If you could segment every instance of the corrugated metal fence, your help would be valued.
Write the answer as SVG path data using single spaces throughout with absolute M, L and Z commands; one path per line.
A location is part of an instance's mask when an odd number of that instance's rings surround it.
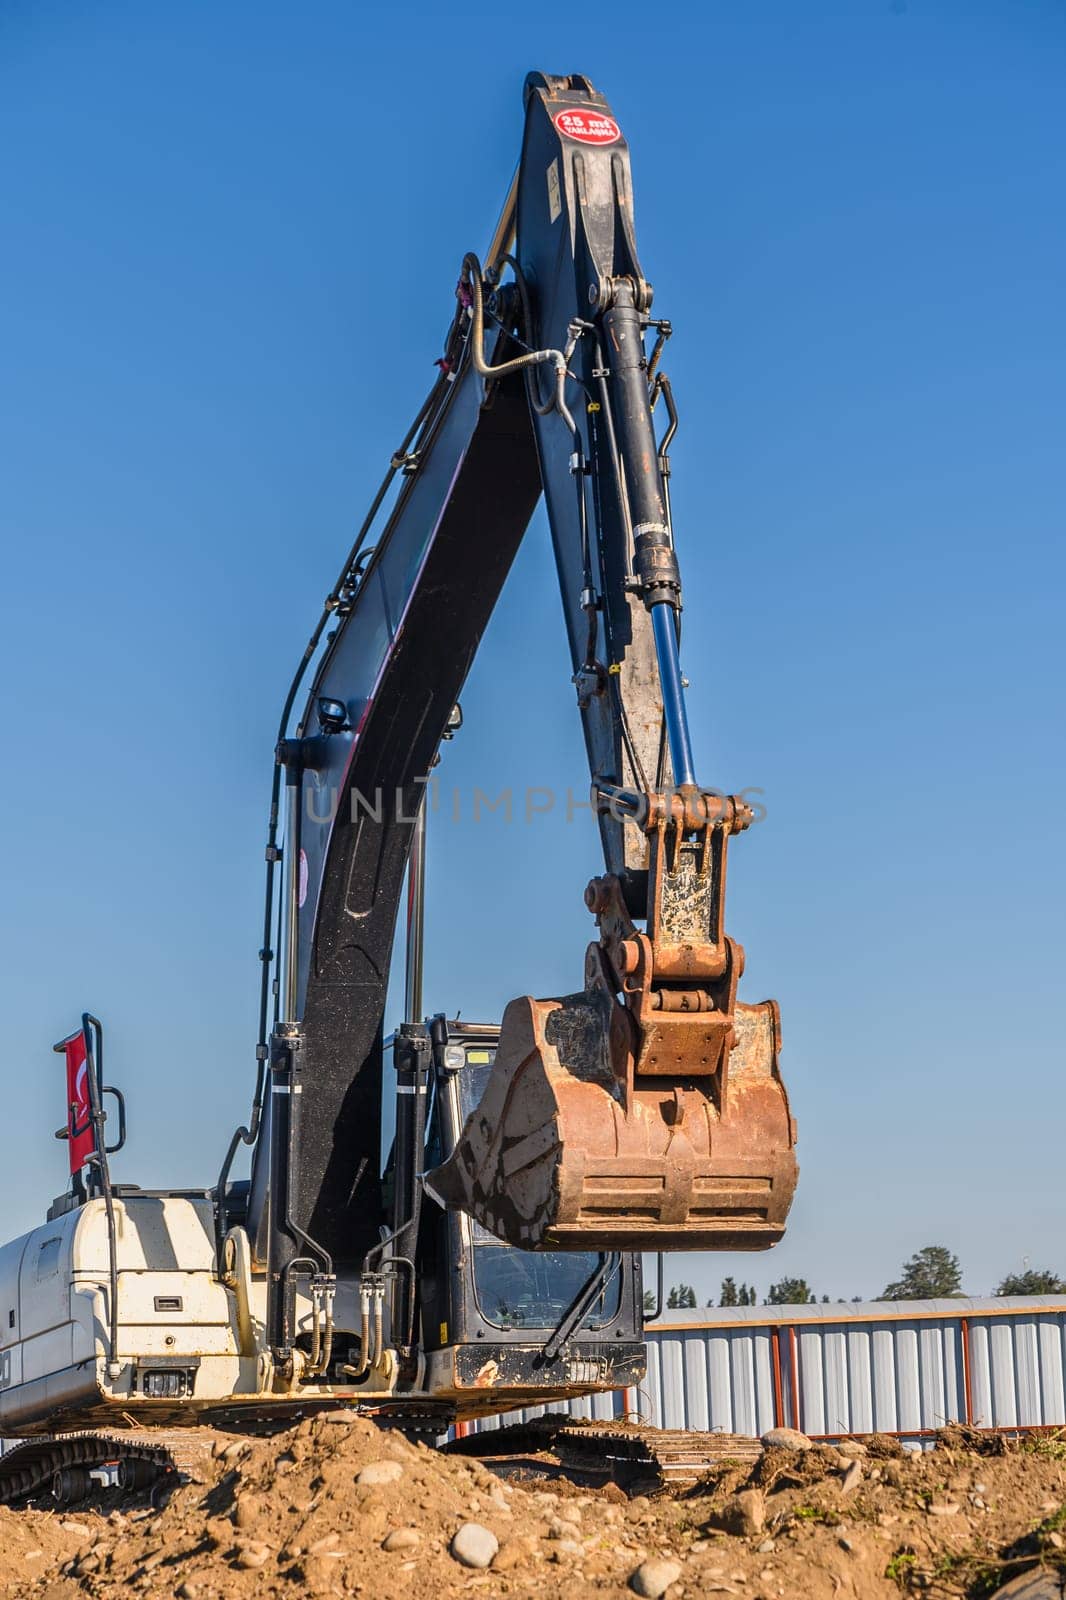
M 741 1308 L 668 1312 L 647 1327 L 648 1371 L 643 1387 L 550 1408 L 605 1420 L 633 1409 L 655 1426 L 725 1431 L 756 1436 L 774 1425 L 794 1426 L 813 1436 L 884 1432 L 918 1440 L 952 1420 L 983 1428 L 1066 1426 L 1066 1297 L 1040 1297 Z

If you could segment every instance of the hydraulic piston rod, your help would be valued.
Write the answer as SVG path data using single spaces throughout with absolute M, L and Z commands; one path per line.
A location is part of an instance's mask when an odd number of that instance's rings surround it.
M 281 1012 L 284 1021 L 296 1022 L 298 1011 L 300 871 L 300 812 L 302 793 L 300 768 L 294 764 L 286 769 L 286 810 L 284 844 L 285 888 L 285 940 L 283 952 L 283 1001 Z
M 426 814 L 425 799 L 423 794 L 411 840 L 408 869 L 404 1015 L 407 1023 L 416 1024 L 422 1021 L 424 930 Z
M 652 623 L 663 698 L 663 708 L 675 785 L 681 787 L 695 784 L 695 773 L 679 658 L 676 619 L 673 607 L 665 601 L 651 607 Z
M 696 784 L 678 652 L 677 621 L 681 596 L 680 576 L 669 523 L 666 496 L 660 473 L 649 400 L 643 326 L 629 280 L 615 280 L 613 302 L 602 318 L 611 369 L 611 386 L 619 452 L 624 466 L 623 489 L 628 520 L 632 530 L 634 574 L 651 617 L 674 781 L 677 787 Z

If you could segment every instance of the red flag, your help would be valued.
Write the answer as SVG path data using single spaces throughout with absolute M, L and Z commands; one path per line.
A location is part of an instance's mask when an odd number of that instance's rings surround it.
M 67 1081 L 68 1129 L 69 1134 L 68 1149 L 71 1174 L 77 1174 L 95 1150 L 95 1137 L 92 1125 L 88 1075 L 90 1070 L 84 1034 L 80 1032 L 67 1039 L 64 1045 Z

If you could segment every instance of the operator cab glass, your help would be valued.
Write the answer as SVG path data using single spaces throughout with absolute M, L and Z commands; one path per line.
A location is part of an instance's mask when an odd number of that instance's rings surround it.
M 506 1244 L 470 1218 L 474 1291 L 480 1313 L 487 1323 L 506 1329 L 555 1327 L 565 1316 L 607 1258 L 595 1252 L 527 1252 Z M 465 1064 L 457 1073 L 460 1128 L 481 1099 L 496 1055 L 494 1047 L 472 1045 L 465 1047 Z M 598 1329 L 619 1316 L 622 1274 L 617 1270 L 608 1273 L 598 1295 L 581 1323 L 586 1329 Z M 464 1047 L 449 1044 L 449 1053 Z

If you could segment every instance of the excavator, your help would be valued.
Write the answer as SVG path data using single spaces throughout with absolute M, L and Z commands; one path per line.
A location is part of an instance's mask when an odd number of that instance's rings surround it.
M 679 417 L 663 358 L 672 325 L 652 314 L 653 291 L 638 261 L 628 143 L 606 100 L 583 75 L 527 77 L 524 138 L 516 176 L 485 256 L 462 256 L 452 317 L 431 389 L 391 462 L 301 658 L 280 717 L 268 827 L 255 1095 L 249 1120 L 232 1137 L 216 1183 L 198 1190 L 161 1190 L 112 1181 L 111 1160 L 125 1141 L 125 1101 L 105 1080 L 103 1026 L 93 1015 L 55 1048 L 65 1056 L 70 1186 L 35 1230 L 0 1249 L 0 1435 L 24 1441 L 0 1457 L 0 1498 L 84 1492 L 93 1467 L 115 1460 L 128 1486 L 173 1466 L 182 1429 L 253 1426 L 342 1405 L 438 1434 L 451 1424 L 639 1384 L 644 1371 L 642 1257 L 677 1250 L 763 1250 L 781 1239 L 797 1177 L 794 1124 L 779 1069 L 779 1009 L 736 999 L 745 952 L 724 930 L 727 845 L 754 820 L 747 802 L 697 782 L 680 661 L 682 586 L 671 511 L 669 454 Z M 583 891 L 596 926 L 571 995 L 511 1000 L 497 1026 L 422 1015 L 422 930 L 427 788 L 442 745 L 461 726 L 460 691 L 540 495 L 546 502 L 604 866 Z M 386 998 L 396 925 L 407 895 L 405 1019 L 386 1037 Z M 250 1177 L 232 1176 L 241 1148 L 250 1149 Z

